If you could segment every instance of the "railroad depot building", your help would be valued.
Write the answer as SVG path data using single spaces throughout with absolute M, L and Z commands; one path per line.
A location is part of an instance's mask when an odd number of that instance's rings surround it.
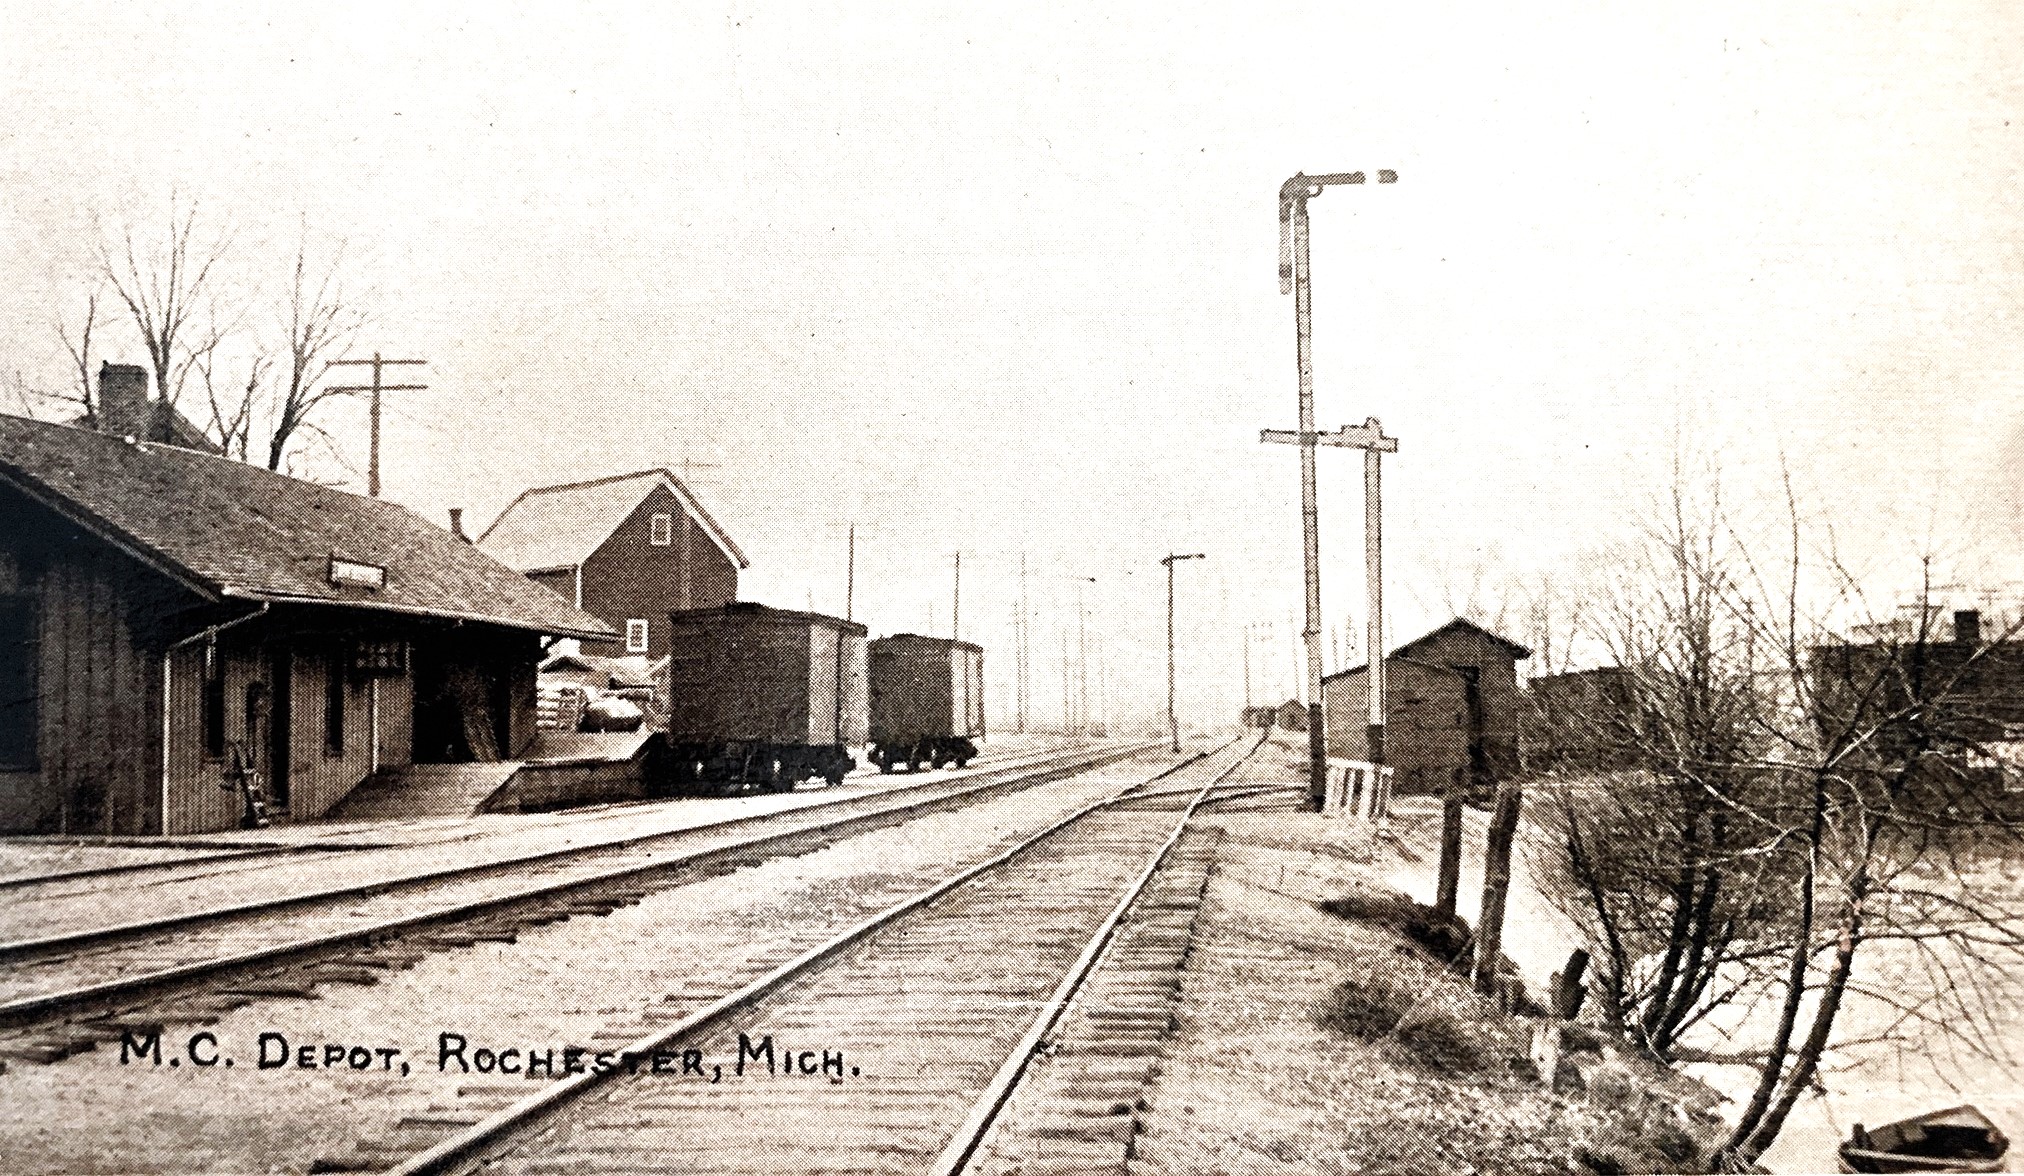
M 732 539 L 671 470 L 650 470 L 528 490 L 510 503 L 476 541 L 483 551 L 608 624 L 620 637 L 615 641 L 585 641 L 581 651 L 603 656 L 642 655 L 655 662 L 669 654 L 668 615 L 673 612 L 716 607 L 737 600 L 739 572 L 751 565 Z
M 544 637 L 610 638 L 608 627 L 402 506 L 300 481 L 212 454 L 0 414 L 0 742 L 0 832 L 187 835 L 239 826 L 249 778 L 294 819 L 323 815 L 373 773 L 410 764 L 509 757 L 524 749 L 535 731 L 535 676 Z
M 1386 658 L 1386 759 L 1394 769 L 1396 794 L 1437 794 L 1451 784 L 1482 787 L 1519 771 L 1521 734 L 1530 704 L 1517 683 L 1516 662 L 1530 656 L 1529 649 L 1463 618 L 1458 618 L 1395 650 Z M 1329 754 L 1356 760 L 1368 760 L 1368 664 L 1323 679 Z

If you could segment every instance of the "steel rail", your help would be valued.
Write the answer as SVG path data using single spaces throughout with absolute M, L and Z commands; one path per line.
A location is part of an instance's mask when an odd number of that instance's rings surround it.
M 798 814 L 945 787 L 954 781 L 945 778 L 724 820 L 501 858 L 358 884 L 278 896 L 271 899 L 33 939 L 0 943 L 0 964 L 56 953 L 65 953 L 100 942 L 120 940 L 339 899 L 365 898 L 467 877 L 508 872 L 561 859 L 637 847 L 651 842 L 718 832 L 743 825 L 761 824 Z M 1143 741 L 1082 758 L 1084 753 L 1071 753 L 1052 763 L 1044 761 L 982 774 L 1011 776 L 993 780 L 973 776 L 961 778 L 974 791 L 1024 782 L 1028 771 L 1041 775 L 1063 765 L 1099 766 L 1158 746 L 1158 741 Z M 951 795 L 968 794 L 960 789 Z
M 865 919 L 666 1028 L 652 1031 L 611 1052 L 618 1056 L 651 1054 L 681 1039 L 718 1024 L 731 1015 L 758 1002 L 782 985 L 888 926 L 1009 863 L 1092 814 L 1133 798 L 1128 792 L 1083 806 L 995 856 Z M 574 1100 L 626 1072 L 621 1066 L 602 1071 L 593 1069 L 555 1081 L 384 1172 L 381 1176 L 427 1176 L 454 1171 L 506 1142 L 508 1138 L 549 1119 Z M 1162 779 L 1232 746 L 1236 739 L 1211 752 L 1200 753 L 1156 773 L 1150 780 Z M 1248 761 L 1255 747 L 1238 759 L 1238 764 Z
M 1049 1032 L 1055 1027 L 1113 940 L 1117 928 L 1176 848 L 1197 811 L 1208 801 L 1210 792 L 1247 763 L 1263 740 L 1197 791 L 1177 820 L 1173 830 L 1092 937 L 1016 1047 L 1000 1067 L 930 1171 L 931 1176 L 953 1176 L 965 1169 Z M 1148 795 L 1173 796 L 1169 793 L 1140 794 L 1132 799 L 1143 799 Z
M 490 834 L 465 832 L 459 835 L 400 842 L 307 841 L 296 843 L 259 842 L 236 845 L 179 838 L 122 841 L 119 848 L 195 848 L 206 851 L 184 857 L 104 865 L 0 878 L 0 892 L 116 875 L 127 876 L 207 865 L 219 865 L 308 854 L 332 854 L 406 850 L 472 840 Z M 554 811 L 565 812 L 566 827 L 590 826 L 660 800 L 626 800 Z M 1062 752 L 1056 750 L 1037 753 L 1011 753 L 972 760 L 978 770 L 967 779 L 1035 766 Z M 889 795 L 907 788 L 947 782 L 948 777 L 940 781 L 902 785 L 872 793 L 857 793 L 821 803 L 836 804 L 870 795 Z M 65 841 L 70 845 L 102 844 L 88 841 Z M 785 812 L 821 807 L 815 803 Z
M 853 826 L 876 823 L 919 810 L 966 801 L 987 792 L 1037 785 L 1113 763 L 1155 748 L 1158 740 L 1124 749 L 1112 749 L 1084 761 L 1055 764 L 1002 780 L 980 783 L 970 780 L 967 787 L 722 845 L 525 888 L 420 913 L 181 964 L 146 973 L 0 1003 L 0 1029 L 46 1021 L 66 1011 L 133 996 L 256 965 L 277 964 L 301 956 L 435 925 L 462 921 L 650 874 L 695 868 L 801 838 L 833 834 Z M 651 835 L 647 840 L 765 820 L 784 815 L 778 813 Z M 950 783 L 946 780 L 852 798 L 872 801 Z M 374 884 L 358 891 L 327 891 L 327 897 L 370 897 L 391 888 Z M 181 916 L 136 934 L 152 934 L 182 923 Z M 606 844 L 574 850 L 585 855 L 613 848 Z M 830 806 L 813 804 L 789 812 L 804 812 Z M 255 904 L 254 913 L 271 913 L 271 909 Z

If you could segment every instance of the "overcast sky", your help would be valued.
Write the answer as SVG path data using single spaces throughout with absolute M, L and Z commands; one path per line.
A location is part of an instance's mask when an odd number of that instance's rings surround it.
M 1808 504 L 1889 594 L 1929 548 L 1978 585 L 2018 578 L 2024 458 L 2024 7 L 2013 3 L 1508 5 L 1290 3 L 962 6 L 397 5 L 374 17 L 346 7 L 49 5 L 0 0 L 0 340 L 6 370 L 33 387 L 65 381 L 53 317 L 81 311 L 96 242 L 120 225 L 161 226 L 173 196 L 199 204 L 199 230 L 231 238 L 226 287 L 275 300 L 303 220 L 320 249 L 345 241 L 345 272 L 376 316 L 359 347 L 427 359 L 426 390 L 389 401 L 386 493 L 435 519 L 462 505 L 481 526 L 524 487 L 690 460 L 693 484 L 753 559 L 743 595 L 777 605 L 843 610 L 846 526 L 858 524 L 857 614 L 877 632 L 949 628 L 952 555 L 963 551 L 962 631 L 987 645 L 999 699 L 1011 698 L 1010 626 L 1022 553 L 1030 566 L 1036 713 L 1059 711 L 1061 642 L 1083 592 L 1119 705 L 1163 702 L 1164 553 L 1206 552 L 1179 572 L 1185 706 L 1218 713 L 1241 702 L 1244 626 L 1274 626 L 1252 650 L 1258 693 L 1291 689 L 1300 592 L 1297 455 L 1256 432 L 1295 424 L 1292 300 L 1277 293 L 1275 190 L 1293 172 L 1396 168 L 1397 186 L 1333 189 L 1313 204 L 1317 394 L 1325 428 L 1378 416 L 1402 444 L 1385 469 L 1391 634 L 1407 640 L 1497 584 L 1606 552 L 1665 478 L 1677 439 L 1719 456 L 1733 501 L 1769 503 L 1782 455 Z M 1359 459 L 1339 450 L 1320 457 L 1328 628 L 1362 628 Z M 329 420 L 362 471 L 362 415 Z M 144 361 L 138 342 L 118 335 L 105 358 Z

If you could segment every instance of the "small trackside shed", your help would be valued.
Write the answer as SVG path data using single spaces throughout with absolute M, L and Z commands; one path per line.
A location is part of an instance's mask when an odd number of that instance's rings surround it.
M 1385 708 L 1387 762 L 1397 771 L 1397 794 L 1439 794 L 1450 786 L 1480 789 L 1518 773 L 1521 733 L 1530 704 L 1517 686 L 1516 663 L 1531 655 L 1523 646 L 1461 617 L 1395 649 L 1386 659 Z M 1368 666 L 1364 664 L 1323 679 L 1329 753 L 1357 760 L 1368 760 Z
M 245 810 L 245 783 L 257 779 L 275 807 L 294 818 L 321 816 L 374 771 L 420 762 L 510 758 L 533 738 L 536 670 L 544 637 L 610 638 L 611 629 L 407 509 L 195 451 L 0 414 L 0 832 L 182 834 L 235 828 Z

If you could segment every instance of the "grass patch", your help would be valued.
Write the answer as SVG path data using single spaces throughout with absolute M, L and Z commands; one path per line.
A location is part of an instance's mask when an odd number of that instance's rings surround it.
M 1490 1033 L 1451 1010 L 1428 1000 L 1428 983 L 1379 972 L 1367 979 L 1342 982 L 1333 988 L 1315 1012 L 1315 1021 L 1323 1028 L 1383 1046 L 1404 1061 L 1454 1077 L 1483 1073 L 1502 1052 Z
M 1468 958 L 1473 948 L 1473 932 L 1466 920 L 1445 914 L 1397 893 L 1379 895 L 1353 893 L 1319 902 L 1319 909 L 1338 918 L 1368 922 L 1392 928 L 1422 948 L 1440 964 L 1450 965 Z

